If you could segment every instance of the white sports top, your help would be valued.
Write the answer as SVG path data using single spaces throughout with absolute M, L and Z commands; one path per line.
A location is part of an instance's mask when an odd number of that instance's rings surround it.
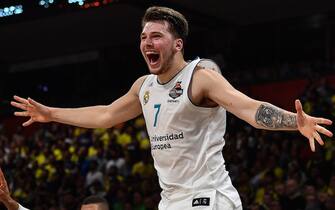
M 157 171 L 160 185 L 162 189 L 162 198 L 169 200 L 177 199 L 181 196 L 207 190 L 216 190 L 220 192 L 233 202 L 235 206 L 240 206 L 241 202 L 238 194 L 236 190 L 233 186 L 226 170 L 222 153 L 222 149 L 225 143 L 224 137 L 226 125 L 226 110 L 221 107 L 207 108 L 194 105 L 190 100 L 188 96 L 188 91 L 194 70 L 197 65 L 221 72 L 218 67 L 213 61 L 196 59 L 183 68 L 179 73 L 166 84 L 159 84 L 156 75 L 148 75 L 140 89 L 139 96 L 151 144 L 151 151 L 154 161 L 154 165 Z
M 19 207 L 18 210 L 30 210 L 26 208 L 19 204 L 18 203 Z

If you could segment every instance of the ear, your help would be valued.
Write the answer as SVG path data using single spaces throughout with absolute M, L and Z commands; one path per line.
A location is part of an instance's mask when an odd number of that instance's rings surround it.
M 176 42 L 176 48 L 178 51 L 182 51 L 183 47 L 183 40 L 181 39 L 177 39 Z

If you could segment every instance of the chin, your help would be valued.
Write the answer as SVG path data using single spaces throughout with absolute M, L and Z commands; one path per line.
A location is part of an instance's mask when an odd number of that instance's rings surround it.
M 155 68 L 150 67 L 150 65 L 148 65 L 149 72 L 152 74 L 157 75 L 161 74 L 162 72 L 162 68 L 160 66 Z
M 150 73 L 156 75 L 158 75 L 162 73 L 160 69 L 153 69 L 149 68 Z

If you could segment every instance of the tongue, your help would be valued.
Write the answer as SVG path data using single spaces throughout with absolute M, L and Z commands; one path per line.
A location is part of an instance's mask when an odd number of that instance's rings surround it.
M 155 62 L 155 61 L 151 56 L 149 59 L 151 64 Z
M 155 54 L 153 54 L 149 57 L 150 63 L 156 63 L 158 61 L 159 57 L 159 55 Z

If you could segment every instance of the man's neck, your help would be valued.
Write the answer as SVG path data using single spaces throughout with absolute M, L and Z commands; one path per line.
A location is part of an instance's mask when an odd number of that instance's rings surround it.
M 163 73 L 158 75 L 158 81 L 162 84 L 164 84 L 171 80 L 174 76 L 180 72 L 187 64 L 187 63 L 182 56 L 181 58 L 175 59 L 175 60 L 169 68 Z

